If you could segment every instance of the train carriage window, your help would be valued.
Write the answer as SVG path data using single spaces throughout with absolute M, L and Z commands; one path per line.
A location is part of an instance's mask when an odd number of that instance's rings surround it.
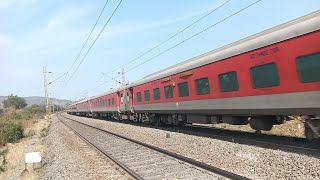
M 277 86 L 280 84 L 279 79 L 277 68 L 276 64 L 274 63 L 268 63 L 270 64 L 266 64 L 257 66 L 250 68 L 251 79 L 253 84 L 253 87 L 256 88 L 263 88 Z
M 151 91 L 148 90 L 144 91 L 144 99 L 145 101 L 149 101 L 150 99 L 150 92 Z
M 178 85 L 179 97 L 182 97 L 189 96 L 189 92 L 188 83 L 186 82 L 182 82 L 184 83 L 179 83 Z
M 195 80 L 196 90 L 196 94 L 198 95 L 209 94 L 210 92 L 209 81 L 207 77 L 203 78 Z
M 108 100 L 108 106 L 112 105 L 111 104 L 111 100 L 109 98 Z
M 166 86 L 164 87 L 165 97 L 168 98 L 172 98 L 173 96 L 172 85 L 168 85 L 170 86 Z
M 114 105 L 114 98 L 112 98 L 112 105 Z
M 121 94 L 121 104 L 123 104 L 123 94 Z
M 141 102 L 142 101 L 141 92 L 137 92 L 137 94 L 136 92 L 137 102 Z
M 237 77 L 237 73 L 234 71 L 226 73 L 225 73 L 218 75 L 220 91 L 223 92 L 237 91 L 239 89 Z
M 320 81 L 320 52 L 316 53 L 315 53 L 302 56 L 297 58 L 296 61 L 297 69 L 300 81 L 304 83 L 311 82 L 315 82 Z
M 154 100 L 159 100 L 160 98 L 160 89 L 158 88 L 154 88 L 156 89 L 153 89 Z

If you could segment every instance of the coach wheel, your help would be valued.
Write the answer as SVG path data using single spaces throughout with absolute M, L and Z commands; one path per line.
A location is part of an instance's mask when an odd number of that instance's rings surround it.
M 306 119 L 305 122 L 305 136 L 307 140 L 312 141 L 316 141 L 320 139 L 319 136 L 320 130 L 319 132 L 320 128 L 320 120 L 318 119 Z
M 185 121 L 178 121 L 177 124 L 177 126 L 182 127 L 186 125 L 188 123 Z
M 259 131 L 263 130 L 266 131 L 270 131 L 272 129 L 274 122 L 272 119 L 261 117 L 253 117 L 252 119 L 251 117 L 249 124 L 250 122 L 250 127 L 255 130 Z
M 160 118 L 157 116 L 153 116 L 155 117 L 150 118 L 150 122 L 152 122 L 150 124 L 157 127 L 161 126 Z
M 311 141 L 315 139 L 315 135 L 312 130 L 308 127 L 305 127 L 305 136 L 307 140 Z
M 308 141 L 313 141 L 311 142 L 320 141 L 319 137 L 316 135 L 317 134 L 313 132 L 311 128 L 306 125 L 305 128 L 305 136 Z

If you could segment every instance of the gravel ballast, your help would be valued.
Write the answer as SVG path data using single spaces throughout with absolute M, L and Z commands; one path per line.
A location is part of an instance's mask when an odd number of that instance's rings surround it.
M 116 165 L 99 152 L 87 144 L 63 124 L 54 116 L 50 128 L 48 136 L 45 139 L 45 144 L 47 150 L 44 155 L 44 174 L 41 179 L 120 179 L 118 180 L 127 179 L 132 179 L 129 177 Z
M 280 150 L 266 149 L 259 147 L 240 144 L 213 139 L 189 135 L 180 133 L 170 132 L 170 138 L 166 138 L 167 131 L 152 128 L 142 127 L 132 125 L 89 118 L 73 116 L 65 114 L 64 115 L 81 121 L 94 126 L 138 140 L 185 156 L 240 175 L 253 179 L 320 179 L 320 159 L 316 157 L 303 154 L 297 154 Z
M 154 150 L 115 136 L 85 125 L 72 121 L 64 119 L 63 121 L 74 130 L 79 133 L 86 139 L 92 143 L 104 152 L 109 154 L 116 159 L 122 163 L 134 172 L 144 179 L 153 179 L 157 180 L 164 179 L 164 180 L 171 179 L 220 179 L 218 180 L 229 179 L 225 177 L 197 167 L 172 157 L 166 155 Z

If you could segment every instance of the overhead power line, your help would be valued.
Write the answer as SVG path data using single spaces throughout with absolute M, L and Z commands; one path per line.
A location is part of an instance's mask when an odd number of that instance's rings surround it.
M 223 22 L 240 13 L 253 6 L 258 3 L 262 1 L 263 0 L 258 0 L 241 9 L 230 15 L 217 22 L 197 33 L 180 42 L 163 51 L 158 54 L 135 66 L 124 72 L 125 74 L 135 69 L 152 60 L 173 49 L 182 44 L 197 36 L 214 27 Z M 108 81 L 101 84 L 96 87 L 97 88 L 106 83 L 110 81 Z M 117 76 L 113 78 L 116 78 L 120 76 Z
M 64 76 L 66 76 L 67 73 L 64 73 L 64 74 L 55 79 L 49 83 L 49 85 L 55 82 Z
M 140 53 L 141 54 L 137 57 L 129 61 L 125 64 L 122 65 L 111 71 L 106 73 L 102 73 L 102 77 L 101 75 L 96 82 L 98 82 L 103 76 L 107 76 L 110 78 L 107 74 L 114 72 L 118 70 L 126 65 L 127 65 L 141 58 L 152 51 L 169 41 L 194 25 L 198 23 L 205 18 L 210 15 L 214 12 L 221 8 L 230 2 L 232 0 L 228 0 L 219 6 L 209 11 L 204 15 L 200 18 L 195 21 L 181 30 L 163 41 L 144 52 Z M 100 84 L 93 89 L 95 89 L 99 87 L 104 84 Z M 113 77 L 112 79 L 114 79 Z
M 67 82 L 66 85 L 66 87 L 71 80 L 76 72 L 79 68 L 80 66 L 87 56 L 98 39 L 103 31 L 104 31 L 105 28 L 108 24 L 117 10 L 121 4 L 123 0 L 120 0 L 120 1 L 117 6 L 114 10 L 113 12 L 101 30 L 88 50 L 85 55 L 80 62 Z
M 100 13 L 98 18 L 95 23 L 85 42 L 82 47 L 76 58 L 73 62 L 73 63 L 69 69 L 66 73 L 67 76 L 77 61 L 80 56 L 80 55 L 82 52 L 87 43 L 91 36 L 102 15 L 109 1 L 110 0 L 107 0 L 105 3 L 103 8 Z
M 195 37 L 199 35 L 212 28 L 221 23 L 234 16 L 247 9 L 261 1 L 263 0 L 258 0 L 251 4 L 230 15 L 226 17 L 212 25 L 197 33 L 182 41 L 174 45 L 158 54 L 135 66 L 124 72 L 126 73 L 154 59 L 171 50 Z
M 115 69 L 114 70 L 107 73 L 103 73 L 104 75 L 117 70 L 123 67 L 124 66 L 129 64 L 139 59 L 155 49 L 159 47 L 169 41 L 194 25 L 198 23 L 205 18 L 211 14 L 224 6 L 232 0 L 228 0 L 219 6 L 211 10 L 200 18 L 195 21 L 189 25 L 173 35 L 168 38 L 160 43 L 156 45 L 148 50 L 139 54 L 142 54 Z

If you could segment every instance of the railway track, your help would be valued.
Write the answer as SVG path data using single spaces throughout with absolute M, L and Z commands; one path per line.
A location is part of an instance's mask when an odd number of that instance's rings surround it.
M 56 116 L 67 126 L 71 129 L 79 136 L 115 162 L 129 174 L 136 179 L 248 179 L 248 178 L 223 170 L 218 168 L 180 155 L 157 147 L 110 132 L 78 121 L 74 119 L 66 117 L 60 114 Z
M 168 130 L 177 131 L 183 133 L 190 134 L 198 136 L 208 137 L 242 144 L 254 145 L 265 148 L 276 149 L 280 149 L 288 151 L 301 152 L 319 153 L 320 149 L 320 144 L 316 142 L 309 142 L 304 138 L 297 137 L 291 136 L 275 135 L 265 134 L 260 134 L 248 132 L 235 131 L 222 129 L 213 128 L 196 125 L 189 125 L 191 126 L 172 128 Z
M 306 154 L 306 153 L 315 156 L 320 157 L 319 153 L 320 151 L 320 142 L 310 142 L 304 138 L 297 137 L 291 136 L 275 135 L 267 134 L 260 134 L 248 132 L 228 130 L 197 125 L 188 125 L 183 127 L 171 126 L 167 126 L 157 127 L 139 123 L 129 122 L 124 122 L 132 125 L 151 128 L 155 128 L 171 132 L 177 132 L 197 136 L 213 138 L 235 143 L 257 146 L 259 147 L 273 149 L 279 149 L 290 152 L 296 152 Z M 110 120 L 117 123 L 123 123 L 122 121 Z

